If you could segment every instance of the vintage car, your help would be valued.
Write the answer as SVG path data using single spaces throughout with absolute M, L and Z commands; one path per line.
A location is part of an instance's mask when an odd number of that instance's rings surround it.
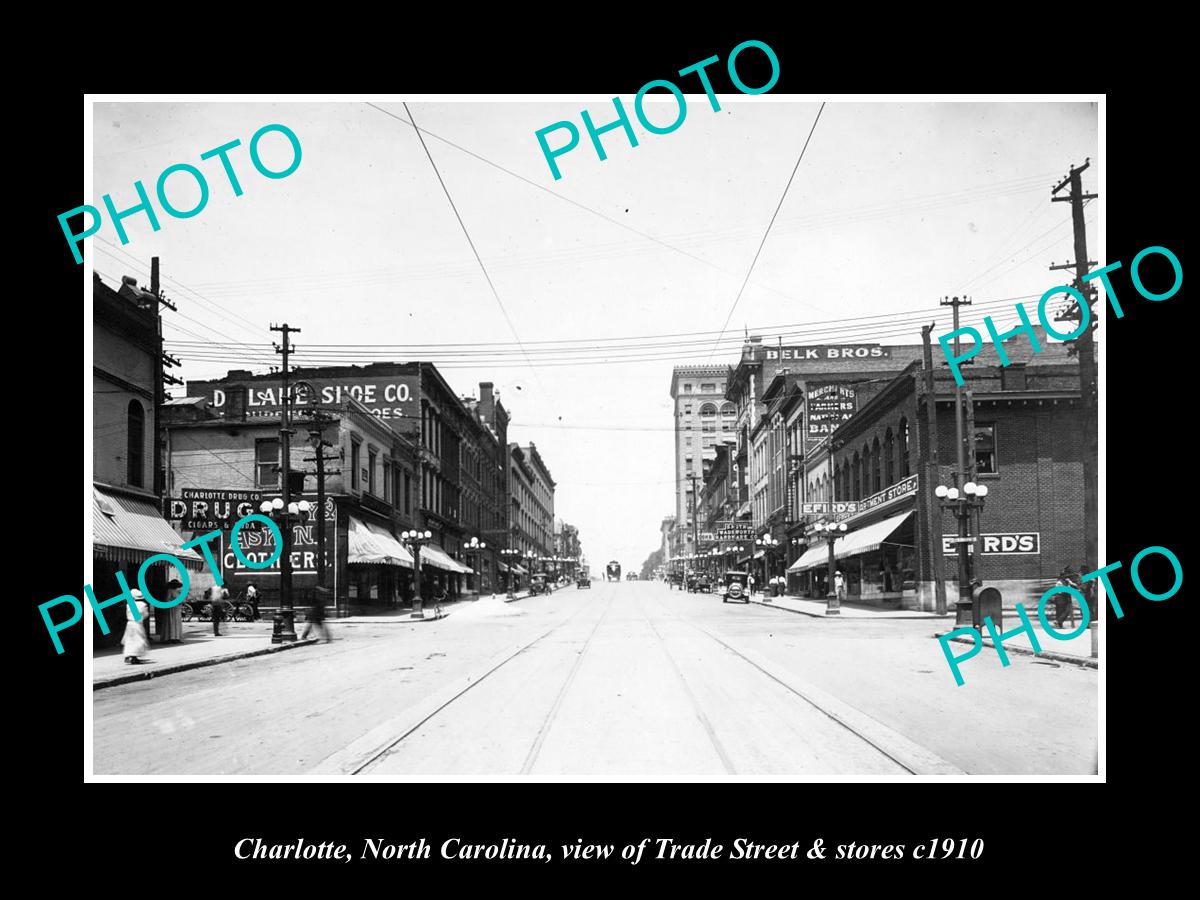
M 720 590 L 723 602 L 739 602 L 750 603 L 748 584 L 748 576 L 747 572 L 728 571 L 724 573 Z
M 697 592 L 706 593 L 712 593 L 712 579 L 706 574 L 698 575 L 696 587 Z
M 549 593 L 551 589 L 546 575 L 542 574 L 535 574 L 531 577 L 529 591 L 531 595 Z
M 581 589 L 586 588 L 590 589 L 591 583 L 590 575 L 586 574 L 579 574 L 577 581 L 577 589 Z
M 685 587 L 688 592 L 696 592 L 698 583 L 698 574 L 690 572 L 685 574 L 684 579 Z

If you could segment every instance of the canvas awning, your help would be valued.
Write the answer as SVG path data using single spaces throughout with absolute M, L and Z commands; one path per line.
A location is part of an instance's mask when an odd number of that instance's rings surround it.
M 434 544 L 428 544 L 421 547 L 421 565 L 429 565 L 449 572 L 460 573 L 471 573 L 473 570 L 451 558 L 442 548 Z
M 194 549 L 182 549 L 184 540 L 163 516 L 152 500 L 139 498 L 93 486 L 93 552 L 95 556 L 117 562 L 140 563 L 154 555 L 166 553 L 179 559 L 188 569 L 203 569 L 203 559 Z M 129 578 L 136 573 L 126 573 Z
M 834 546 L 834 554 L 836 559 L 857 555 L 875 550 L 885 543 L 889 543 L 888 539 L 896 532 L 915 511 L 910 510 L 837 537 Z M 817 567 L 828 562 L 828 544 L 821 540 L 817 545 L 810 548 L 788 568 L 788 572 L 798 572 Z
M 348 563 L 359 564 L 392 565 L 413 568 L 412 556 L 390 532 L 381 526 L 371 523 L 366 523 L 353 516 L 349 516 L 348 543 Z

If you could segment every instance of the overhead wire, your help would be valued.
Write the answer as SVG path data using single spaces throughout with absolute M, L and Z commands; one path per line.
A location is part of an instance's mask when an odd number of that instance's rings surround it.
M 809 133 L 802 148 L 775 210 L 772 215 L 748 269 L 742 284 L 727 315 L 720 334 L 723 335 L 744 292 L 755 266 L 789 190 L 801 163 L 826 104 L 823 101 L 815 117 Z

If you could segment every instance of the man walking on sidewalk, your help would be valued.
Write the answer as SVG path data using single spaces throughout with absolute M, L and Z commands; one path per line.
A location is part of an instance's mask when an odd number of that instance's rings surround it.
M 319 586 L 314 591 L 313 604 L 308 615 L 305 628 L 300 639 L 307 639 L 309 633 L 315 629 L 320 631 L 325 642 L 330 642 L 332 639 L 328 627 L 325 623 L 325 600 L 324 595 L 326 588 Z

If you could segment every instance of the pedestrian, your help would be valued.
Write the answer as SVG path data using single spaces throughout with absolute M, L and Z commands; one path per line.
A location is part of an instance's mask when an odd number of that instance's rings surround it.
M 225 590 L 217 585 L 213 585 L 209 590 L 209 595 L 211 599 L 209 602 L 214 636 L 220 636 L 220 623 L 224 615 L 224 598 Z
M 140 590 L 134 589 L 129 592 L 136 605 L 137 610 L 142 620 L 135 619 L 134 607 L 127 604 L 126 610 L 127 619 L 122 641 L 125 664 L 138 664 L 142 663 L 140 656 L 147 652 L 149 646 L 145 628 L 145 624 L 149 615 L 149 608 Z
M 1060 629 L 1064 626 L 1064 622 L 1069 618 L 1073 619 L 1073 607 L 1072 596 L 1064 592 L 1054 594 L 1055 614 L 1055 626 Z M 1074 570 L 1068 565 L 1060 574 L 1056 582 L 1056 586 L 1067 586 L 1079 590 L 1082 584 Z
M 183 623 L 181 605 L 184 598 L 180 598 L 182 584 L 178 579 L 172 578 L 167 585 L 167 602 L 172 602 L 176 604 L 167 609 L 159 611 L 162 616 L 156 616 L 156 621 L 160 628 L 160 640 L 164 643 L 181 643 L 183 636 Z
M 845 577 L 839 569 L 835 574 L 834 582 L 836 595 L 838 599 L 839 603 L 844 601 L 846 593 L 846 584 Z
M 301 639 L 307 639 L 310 632 L 318 629 L 321 633 L 324 640 L 329 643 L 332 639 L 329 630 L 325 623 L 325 604 L 324 593 L 327 589 L 319 585 L 314 592 L 313 603 L 308 614 L 305 628 L 301 635 Z
M 447 599 L 447 592 L 443 585 L 439 580 L 434 589 L 433 596 L 436 613 L 440 614 L 442 605 Z
M 751 597 L 754 593 L 755 579 L 752 573 L 750 573 L 747 578 L 748 590 Z
M 256 586 L 252 583 L 247 585 L 245 593 L 246 601 L 251 605 L 253 612 L 253 620 L 258 621 L 260 617 L 259 606 L 259 596 Z

